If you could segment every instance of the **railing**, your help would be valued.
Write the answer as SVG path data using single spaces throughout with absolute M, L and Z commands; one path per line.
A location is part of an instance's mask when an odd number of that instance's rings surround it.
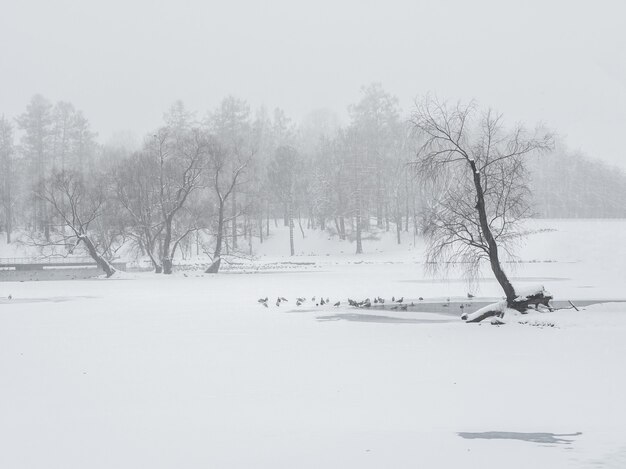
M 95 261 L 90 257 L 66 257 L 60 256 L 56 257 L 48 256 L 49 257 L 32 258 L 24 257 L 0 258 L 0 266 L 5 265 L 14 265 L 45 264 L 60 264 L 64 265 L 87 264 L 95 264 Z
M 79 267 L 97 267 L 97 263 L 90 257 L 75 257 L 51 256 L 50 257 L 30 258 L 22 257 L 4 258 L 0 258 L 0 269 L 8 269 L 12 268 L 18 270 L 40 270 L 49 267 L 70 267 L 74 266 Z M 126 262 L 119 260 L 114 260 L 109 262 L 121 270 L 126 270 Z

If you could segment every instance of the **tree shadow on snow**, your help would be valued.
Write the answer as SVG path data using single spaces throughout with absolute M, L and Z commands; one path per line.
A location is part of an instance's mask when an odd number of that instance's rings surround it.
M 465 439 L 505 439 L 552 445 L 561 444 L 570 444 L 575 440 L 564 438 L 562 437 L 573 437 L 581 435 L 583 434 L 579 432 L 568 434 L 542 433 L 500 432 L 501 431 L 491 431 L 489 432 L 479 432 L 475 433 L 467 432 L 459 432 L 458 435 Z

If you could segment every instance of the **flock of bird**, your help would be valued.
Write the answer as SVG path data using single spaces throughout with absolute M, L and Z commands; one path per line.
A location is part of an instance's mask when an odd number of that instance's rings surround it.
M 374 298 L 373 302 L 368 298 L 360 301 L 356 301 L 349 298 L 347 301 L 349 306 L 360 308 L 370 308 L 374 304 L 382 305 L 384 307 L 386 300 L 383 298 L 378 296 Z M 392 296 L 391 301 L 394 305 L 389 308 L 392 310 L 396 310 L 407 311 L 409 306 L 415 306 L 414 301 L 409 304 L 404 302 L 404 297 L 396 298 Z M 309 301 L 316 306 L 323 306 L 332 304 L 329 297 L 319 297 L 319 299 L 314 296 Z M 290 301 L 284 297 L 281 296 L 276 298 L 275 305 L 280 307 L 282 303 L 286 303 Z M 269 297 L 258 299 L 258 303 L 267 308 L 269 307 Z M 295 304 L 296 306 L 300 306 L 307 302 L 307 299 L 303 297 L 297 297 Z M 341 306 L 341 301 L 335 301 L 332 306 L 337 307 Z M 443 304 L 443 306 L 449 306 L 450 302 L 450 298 L 447 298 L 447 303 Z M 466 296 L 470 299 L 475 297 L 469 292 Z M 459 308 L 463 309 L 466 305 L 461 304 Z M 418 301 L 423 301 L 424 297 L 419 297 Z

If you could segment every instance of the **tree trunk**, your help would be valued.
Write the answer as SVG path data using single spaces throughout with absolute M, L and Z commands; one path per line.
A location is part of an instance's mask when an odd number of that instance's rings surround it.
M 162 256 L 163 274 L 167 275 L 172 274 L 172 269 L 173 265 L 171 257 L 170 248 L 172 236 L 172 223 L 173 221 L 171 216 L 168 216 L 165 221 L 164 227 L 165 229 L 162 252 L 163 258 Z
M 362 229 L 361 224 L 362 226 L 361 218 L 360 209 L 357 208 L 356 223 L 356 254 L 362 254 Z
M 298 214 L 298 222 L 301 233 L 303 239 L 305 239 L 305 234 L 301 221 L 300 211 Z
M 269 237 L 270 233 L 270 204 L 268 200 L 267 205 L 267 211 L 266 230 L 266 237 Z
M 397 244 L 400 245 L 401 243 L 401 235 L 402 227 L 401 216 L 402 215 L 398 216 L 398 223 L 396 224 Z
M 6 225 L 6 243 L 9 244 L 11 243 L 12 225 L 12 210 L 10 206 L 9 206 L 6 211 L 6 218 L 7 216 Z M 10 205 L 10 200 L 9 203 Z
M 376 186 L 376 213 L 377 227 L 382 229 L 383 224 L 383 220 L 382 197 L 382 191 L 381 172 L 379 168 L 377 169 Z
M 78 239 L 83 241 L 85 245 L 90 256 L 105 273 L 108 278 L 112 276 L 117 270 L 105 259 L 98 253 L 93 243 L 87 235 L 83 235 Z
M 470 165 L 473 172 L 473 177 L 477 198 L 476 208 L 478 212 L 481 231 L 488 245 L 489 256 L 491 268 L 497 280 L 504 292 L 509 306 L 513 303 L 516 297 L 514 288 L 502 268 L 499 259 L 498 247 L 488 223 L 484 197 L 484 193 L 481 182 L 480 175 L 477 169 L 474 161 L 470 161 Z
M 223 241 L 224 223 L 224 217 L 225 205 L 224 201 L 220 201 L 218 208 L 218 223 L 216 239 L 216 243 L 213 256 L 213 261 L 209 268 L 204 272 L 209 273 L 218 273 L 221 263 L 221 254 Z
M 236 191 L 237 190 L 233 189 L 232 194 L 232 249 L 235 250 L 237 249 L 237 208 L 236 195 Z
M 292 208 L 291 202 L 289 205 L 288 212 L 289 233 L 290 243 L 290 255 L 293 256 L 295 255 L 294 240 L 294 226 Z
M 214 258 L 213 262 L 211 264 L 205 271 L 205 273 L 215 274 L 219 272 L 219 270 L 221 263 L 221 257 L 216 257 L 218 258 Z

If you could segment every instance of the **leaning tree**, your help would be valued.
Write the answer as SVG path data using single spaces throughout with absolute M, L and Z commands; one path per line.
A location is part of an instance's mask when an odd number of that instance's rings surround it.
M 528 199 L 528 175 L 526 171 L 526 157 L 534 153 L 547 151 L 553 147 L 553 135 L 539 129 L 531 132 L 519 125 L 511 129 L 504 128 L 501 115 L 490 110 L 480 111 L 474 103 L 450 105 L 428 98 L 417 104 L 411 121 L 423 140 L 414 164 L 421 175 L 446 181 L 429 218 L 432 224 L 427 232 L 429 243 L 426 262 L 433 269 L 459 264 L 466 266 L 469 277 L 475 277 L 482 262 L 487 260 L 496 279 L 504 291 L 508 306 L 519 309 L 527 307 L 515 301 L 518 295 L 502 267 L 501 251 L 511 254 L 516 241 L 524 235 L 523 220 L 531 215 Z
M 97 241 L 93 227 L 99 218 L 104 216 L 110 194 L 107 193 L 107 186 L 102 178 L 91 177 L 91 180 L 86 180 L 85 176 L 77 171 L 69 171 L 55 172 L 43 181 L 37 195 L 49 208 L 51 214 L 61 222 L 61 230 L 50 234 L 45 246 L 69 246 L 73 244 L 70 253 L 78 246 L 82 244 L 88 254 L 106 274 L 110 278 L 116 271 L 105 257 L 103 248 Z

